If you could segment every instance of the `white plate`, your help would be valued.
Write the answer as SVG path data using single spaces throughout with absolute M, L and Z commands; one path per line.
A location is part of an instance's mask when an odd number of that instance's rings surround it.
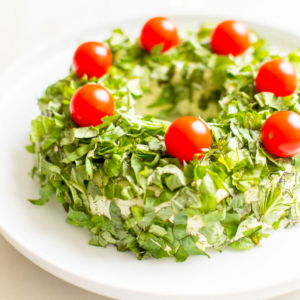
M 29 144 L 30 121 L 39 114 L 36 99 L 47 86 L 68 74 L 68 70 L 78 40 L 104 39 L 108 37 L 111 29 L 120 27 L 126 31 L 137 35 L 146 18 L 142 18 L 106 25 L 81 32 L 55 42 L 49 46 L 33 53 L 19 62 L 0 79 L 1 88 L 0 113 L 1 142 L 0 155 L 1 160 L 0 171 L 0 230 L 7 240 L 29 259 L 51 273 L 75 285 L 103 295 L 125 300 L 211 299 L 257 299 L 264 299 L 282 294 L 300 287 L 300 257 L 299 253 L 300 243 L 300 225 L 287 230 L 279 230 L 263 242 L 263 247 L 244 252 L 225 249 L 223 253 L 211 252 L 211 260 L 204 257 L 189 257 L 185 263 L 177 263 L 171 259 L 138 261 L 133 254 L 118 252 L 113 246 L 105 249 L 87 245 L 91 235 L 88 231 L 65 223 L 66 213 L 59 203 L 53 200 L 44 207 L 34 206 L 25 199 L 38 196 L 38 184 L 32 181 L 27 174 L 33 164 L 33 156 L 24 151 L 24 145 Z M 272 43 L 295 48 L 300 46 L 300 38 L 290 34 L 255 24 L 248 24 Z M 189 26 L 195 28 L 208 18 L 197 16 L 175 16 L 175 20 L 180 27 Z

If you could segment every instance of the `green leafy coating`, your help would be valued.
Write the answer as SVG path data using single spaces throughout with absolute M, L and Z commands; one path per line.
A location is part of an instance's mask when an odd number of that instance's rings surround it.
M 207 255 L 206 249 L 211 247 L 221 252 L 224 245 L 241 250 L 251 249 L 259 245 L 262 238 L 269 237 L 264 231 L 269 228 L 291 227 L 300 221 L 300 153 L 292 158 L 284 159 L 272 156 L 263 146 L 261 140 L 261 129 L 266 119 L 276 111 L 289 110 L 300 113 L 299 90 L 289 97 L 281 98 L 269 93 L 256 93 L 254 77 L 262 63 L 272 58 L 267 43 L 253 32 L 253 44 L 244 54 L 238 57 L 215 55 L 211 50 L 208 41 L 212 27 L 204 24 L 197 32 L 185 31 L 179 45 L 166 53 L 161 53 L 161 45 L 156 47 L 149 54 L 142 49 L 136 39 L 129 36 L 117 28 L 106 42 L 112 51 L 113 63 L 108 73 L 99 79 L 80 78 L 71 71 L 67 77 L 49 86 L 38 101 L 41 113 L 31 124 L 31 144 L 25 148 L 35 156 L 35 165 L 29 175 L 39 180 L 41 185 L 39 200 L 28 200 L 36 205 L 45 205 L 54 194 L 68 213 L 67 223 L 90 230 L 90 245 L 105 247 L 109 244 L 115 245 L 119 251 L 134 253 L 138 259 L 174 257 L 180 263 L 192 255 Z M 182 165 L 178 160 L 168 154 L 164 141 L 166 131 L 170 123 L 159 118 L 173 118 L 182 115 L 199 115 L 207 121 L 213 137 L 211 148 L 204 151 L 203 156 L 195 155 L 195 159 Z M 102 118 L 103 123 L 95 127 L 78 127 L 70 117 L 69 104 L 73 95 L 80 86 L 94 83 L 102 85 L 110 91 L 115 101 L 115 112 L 113 116 Z M 292 62 L 299 72 L 300 52 L 296 51 L 282 57 Z

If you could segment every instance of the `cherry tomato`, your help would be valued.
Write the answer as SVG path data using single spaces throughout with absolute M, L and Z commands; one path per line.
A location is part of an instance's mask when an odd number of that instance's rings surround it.
M 267 119 L 263 126 L 262 131 L 262 140 L 265 147 L 270 153 L 276 156 L 281 157 L 291 157 L 300 152 L 300 115 L 294 112 L 288 111 L 279 111 L 274 114 Z
M 227 55 L 232 54 L 233 56 L 237 56 L 243 53 L 249 48 L 251 44 L 250 35 L 250 31 L 248 27 L 243 22 L 230 20 L 226 20 L 217 25 L 215 29 L 211 32 L 211 47 L 214 53 L 221 55 Z
M 101 43 L 97 42 L 86 42 L 78 47 L 74 54 L 73 59 L 73 69 L 76 74 L 80 77 L 82 77 L 86 74 L 89 78 L 95 77 L 99 78 L 105 74 L 106 74 L 108 70 L 112 63 L 112 55 L 110 49 L 105 45 Z
M 110 93 L 103 87 L 99 85 L 92 84 L 88 84 L 83 86 L 77 90 L 71 99 L 69 108 L 71 116 L 75 123 L 82 127 L 96 126 L 102 123 L 101 119 L 106 116 L 110 116 L 113 115 L 114 109 L 114 102 L 112 97 Z
M 163 17 L 155 17 L 146 22 L 143 28 L 141 33 L 140 40 L 142 45 L 146 51 L 150 52 L 153 47 L 160 44 L 163 44 L 163 48 L 162 51 L 164 52 L 177 45 L 179 41 L 176 24 L 171 19 Z
M 297 87 L 297 81 L 298 83 L 297 75 L 296 71 L 293 65 L 289 62 L 282 59 L 274 59 L 263 64 L 260 68 L 257 75 L 256 80 L 256 87 L 258 92 L 270 92 L 275 94 L 275 96 L 279 96 L 284 97 L 293 94 Z
M 210 148 L 212 142 L 212 138 L 211 133 L 209 129 L 205 123 L 201 120 L 195 117 L 191 116 L 185 116 L 176 120 L 171 124 L 166 133 L 165 138 L 165 142 L 167 150 L 172 156 L 177 157 L 181 161 L 187 161 L 193 160 L 195 154 L 204 152 L 201 150 L 204 148 Z

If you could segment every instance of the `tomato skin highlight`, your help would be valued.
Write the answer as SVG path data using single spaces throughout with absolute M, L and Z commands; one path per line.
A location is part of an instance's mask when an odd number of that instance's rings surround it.
M 110 93 L 103 87 L 99 85 L 92 84 L 88 84 L 79 88 L 75 93 L 71 99 L 69 108 L 71 116 L 74 122 L 78 125 L 82 127 L 96 126 L 102 123 L 101 119 L 106 116 L 112 116 L 114 112 L 114 101 Z
M 141 33 L 140 37 L 140 41 L 144 49 L 149 53 L 153 47 L 160 44 L 163 44 L 163 48 L 162 51 L 164 52 L 168 50 L 172 47 L 175 47 L 179 42 L 179 37 L 177 31 L 177 27 L 174 21 L 168 18 L 164 17 L 156 17 L 147 21 L 143 27 Z
M 300 150 L 300 115 L 294 112 L 288 111 L 279 111 L 274 114 L 267 119 L 263 126 L 262 131 L 262 140 L 265 147 L 270 153 L 276 156 L 281 157 L 291 157 L 297 154 Z
M 282 59 L 275 59 L 267 62 L 262 65 L 259 70 L 256 79 L 256 87 L 258 92 L 270 92 L 277 96 L 283 97 L 288 96 L 294 93 L 297 87 L 298 81 L 296 70 L 294 66 L 289 62 Z
M 73 63 L 72 67 L 74 71 L 79 77 L 83 77 L 86 74 L 89 79 L 93 77 L 99 78 L 106 74 L 108 70 L 112 63 L 112 55 L 110 50 L 107 46 L 102 43 L 96 42 L 87 42 L 80 45 L 75 52 L 73 58 Z
M 187 162 L 194 159 L 195 154 L 204 152 L 200 149 L 206 148 L 210 148 L 212 141 L 212 136 L 210 131 L 206 124 L 201 120 L 195 117 L 191 116 L 184 116 L 174 121 L 169 127 L 166 133 L 165 138 L 165 143 L 168 153 L 177 158 L 181 161 L 185 161 Z
M 217 25 L 215 29 L 211 32 L 211 47 L 214 53 L 221 55 L 227 55 L 232 54 L 233 56 L 237 56 L 242 54 L 249 48 L 251 44 L 250 33 L 250 29 L 243 22 L 231 20 L 226 20 Z

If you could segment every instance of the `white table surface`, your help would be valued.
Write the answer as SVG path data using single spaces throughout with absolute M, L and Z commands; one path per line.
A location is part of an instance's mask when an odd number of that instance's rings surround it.
M 242 19 L 257 22 L 290 31 L 300 35 L 299 0 L 205 0 L 59 0 L 0 0 L 0 74 L 4 72 L 15 60 L 39 45 L 58 35 L 78 30 L 84 27 L 94 26 L 102 22 L 114 19 L 127 18 L 137 15 L 162 15 L 187 13 L 191 12 L 209 16 L 220 16 L 237 19 Z M 108 300 L 108 298 L 96 295 L 71 285 L 53 276 L 32 263 L 11 246 L 0 234 L 0 299 L 9 300 L 15 300 L 19 299 L 26 300 Z M 271 300 L 300 300 L 300 290 L 283 296 L 277 297 Z

